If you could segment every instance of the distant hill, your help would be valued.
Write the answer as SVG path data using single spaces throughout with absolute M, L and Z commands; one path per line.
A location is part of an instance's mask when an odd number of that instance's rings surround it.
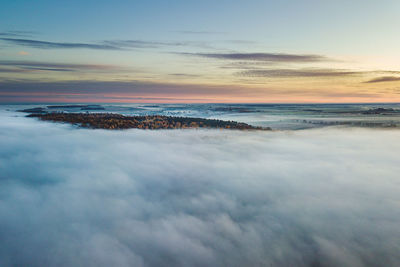
M 125 116 L 120 114 L 106 113 L 74 113 L 52 112 L 50 113 L 33 113 L 27 116 L 30 117 L 36 117 L 42 120 L 58 122 L 64 122 L 78 125 L 86 128 L 109 129 L 128 129 L 132 128 L 145 129 L 176 129 L 199 128 L 235 129 L 242 130 L 272 130 L 269 128 L 257 127 L 244 123 L 232 121 L 227 121 L 212 119 L 181 117 L 162 116 L 158 115 L 146 116 Z

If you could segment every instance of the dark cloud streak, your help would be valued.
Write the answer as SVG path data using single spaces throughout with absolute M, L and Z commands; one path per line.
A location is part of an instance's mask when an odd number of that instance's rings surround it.
M 226 60 L 241 60 L 271 62 L 280 63 L 278 62 L 287 63 L 306 63 L 313 62 L 330 61 L 330 59 L 324 56 L 318 55 L 308 55 L 296 54 L 274 53 L 177 53 L 185 56 L 194 56 L 208 58 Z
M 107 40 L 102 42 L 104 43 L 104 44 L 116 47 L 123 48 L 156 48 L 164 46 L 184 46 L 188 45 L 188 43 L 182 42 L 165 42 L 153 41 L 133 40 Z
M 99 44 L 79 43 L 57 42 L 52 42 L 35 40 L 27 39 L 5 38 L 0 38 L 0 40 L 12 44 L 35 48 L 44 49 L 86 49 L 109 50 L 121 50 L 123 48 L 107 44 Z
M 0 73 L 19 73 L 28 72 L 28 70 L 24 69 L 7 68 L 6 68 L 0 68 Z
M 389 82 L 400 81 L 400 77 L 392 76 L 383 76 L 385 77 L 380 77 L 369 80 L 364 83 L 372 83 Z
M 2 35 L 0 33 L 0 40 L 6 43 L 10 44 L 17 45 L 34 48 L 43 49 L 83 49 L 106 50 L 128 50 L 133 48 L 140 49 L 148 49 L 164 47 L 197 47 L 209 49 L 211 48 L 207 43 L 203 42 L 188 41 L 184 42 L 153 41 L 137 40 L 104 40 L 100 42 L 94 43 L 84 43 L 62 42 L 54 42 L 37 40 L 17 38 L 1 37 Z
M 26 37 L 31 36 L 36 34 L 36 32 L 32 31 L 27 31 L 11 30 L 13 31 L 8 31 L 0 32 L 0 36 L 9 37 Z
M 247 90 L 240 87 L 224 86 L 216 86 L 197 84 L 162 83 L 135 81 L 98 81 L 92 80 L 74 81 L 42 82 L 29 80 L 27 81 L 5 81 L 0 83 L 0 93 L 15 93 L 17 92 L 27 94 L 39 92 L 42 93 L 51 93 L 82 94 L 88 94 L 92 95 L 101 94 L 135 94 L 158 95 L 160 94 L 172 96 L 179 96 L 183 95 L 188 96 L 198 95 L 213 96 L 227 94 L 248 94 Z

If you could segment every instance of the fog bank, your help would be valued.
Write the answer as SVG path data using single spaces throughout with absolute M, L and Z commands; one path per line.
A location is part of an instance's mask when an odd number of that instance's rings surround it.
M 0 117 L 0 266 L 400 266 L 400 158 L 400 130 L 329 128 L 290 132 L 260 132 L 205 130 L 168 130 L 152 131 L 136 130 L 116 131 L 81 129 L 68 125 L 43 122 L 30 118 L 14 117 L 14 113 L 2 111 Z

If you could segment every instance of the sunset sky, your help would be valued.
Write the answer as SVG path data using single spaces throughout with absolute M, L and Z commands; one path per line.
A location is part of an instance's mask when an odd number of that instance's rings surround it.
M 163 102 L 171 103 L 214 102 L 250 103 L 255 102 L 273 103 L 356 102 L 400 102 L 400 0 L 310 1 L 259 1 L 255 0 L 237 1 L 102 1 L 6 0 L 0 5 L 0 103 L 31 102 Z

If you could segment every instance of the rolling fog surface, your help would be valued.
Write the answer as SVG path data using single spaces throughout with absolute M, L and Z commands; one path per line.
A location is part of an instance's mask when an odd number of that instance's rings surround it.
M 2 111 L 0 119 L 0 266 L 289 266 L 400 266 L 400 157 L 400 130 L 341 128 L 329 128 L 299 131 L 257 132 L 214 130 L 170 130 L 152 131 L 136 130 L 116 131 L 81 129 L 68 125 L 43 122 L 31 118 L 13 117 L 15 113 Z

